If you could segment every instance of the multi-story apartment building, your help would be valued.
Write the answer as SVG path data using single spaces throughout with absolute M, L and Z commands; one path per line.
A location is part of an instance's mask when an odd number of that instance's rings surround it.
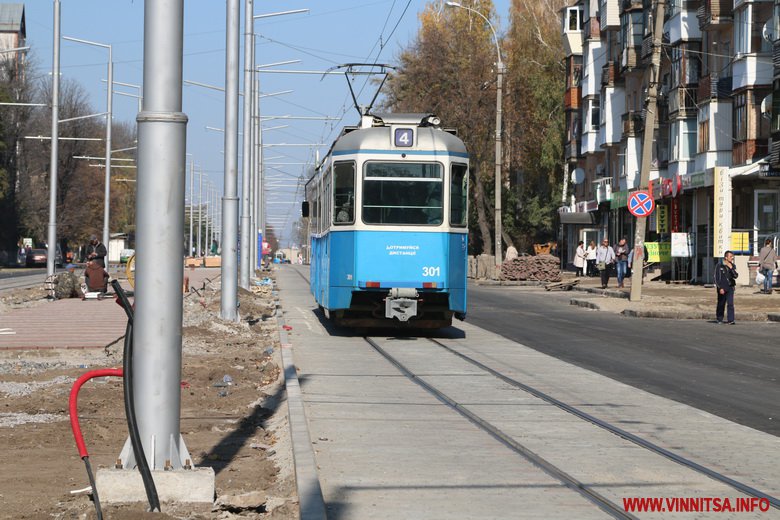
M 12 49 L 18 49 L 26 45 L 26 29 L 24 9 L 24 4 L 18 3 L 11 4 L 0 4 L 0 62 L 3 68 L 0 68 L 0 74 L 4 75 L 9 74 L 18 75 L 23 69 L 22 64 L 26 53 Z
M 739 265 L 747 272 L 749 255 L 755 254 L 766 237 L 780 238 L 780 144 L 773 146 L 773 160 L 769 160 L 770 122 L 774 139 L 780 142 L 780 115 L 770 121 L 772 104 L 780 114 L 780 92 L 774 104 L 769 96 L 773 87 L 780 91 L 780 28 L 773 10 L 780 14 L 780 1 L 752 0 L 666 0 L 660 69 L 657 78 L 650 78 L 654 2 L 650 0 L 580 0 L 561 11 L 568 74 L 565 104 L 568 126 L 566 157 L 573 189 L 559 213 L 570 258 L 577 242 L 606 237 L 614 242 L 625 236 L 632 243 L 636 220 L 625 209 L 629 195 L 638 189 L 650 189 L 659 208 L 649 219 L 647 242 L 654 244 L 650 253 L 663 272 L 682 280 L 710 281 L 714 262 L 727 248 L 737 252 Z M 657 81 L 658 93 L 649 186 L 639 186 L 649 81 Z M 601 80 L 597 86 L 591 77 L 601 69 Z M 778 69 L 772 69 L 773 41 Z

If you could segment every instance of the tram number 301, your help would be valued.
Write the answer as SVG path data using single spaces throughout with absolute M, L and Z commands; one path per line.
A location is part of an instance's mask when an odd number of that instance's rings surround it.
M 422 268 L 422 276 L 427 277 L 437 277 L 441 275 L 441 271 L 440 267 L 428 266 L 426 266 Z

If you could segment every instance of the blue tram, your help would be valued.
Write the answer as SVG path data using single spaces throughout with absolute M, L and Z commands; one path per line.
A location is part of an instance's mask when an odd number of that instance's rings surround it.
M 424 328 L 436 328 L 451 325 L 453 316 L 464 320 L 466 313 L 466 294 L 468 219 L 468 154 L 462 141 L 451 132 L 441 128 L 439 118 L 429 114 L 377 114 L 362 115 L 360 127 L 346 127 L 307 183 L 303 214 L 309 217 L 311 257 L 311 290 L 317 302 L 329 318 L 344 326 L 406 326 Z

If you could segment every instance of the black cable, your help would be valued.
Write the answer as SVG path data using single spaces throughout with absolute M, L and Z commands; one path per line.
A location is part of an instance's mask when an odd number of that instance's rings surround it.
M 100 504 L 97 487 L 91 467 L 88 456 L 84 456 L 82 460 L 84 461 L 88 475 L 89 481 L 92 488 L 92 494 L 97 516 L 97 520 L 103 520 L 102 511 Z
M 124 402 L 126 415 L 132 448 L 135 455 L 137 466 L 140 472 L 151 511 L 156 512 L 161 511 L 159 499 L 152 475 L 146 459 L 136 420 L 133 387 L 132 361 L 133 355 L 133 329 L 134 313 L 126 294 L 117 280 L 113 280 L 112 285 L 128 317 L 124 344 L 123 361 L 123 384 L 125 397 Z

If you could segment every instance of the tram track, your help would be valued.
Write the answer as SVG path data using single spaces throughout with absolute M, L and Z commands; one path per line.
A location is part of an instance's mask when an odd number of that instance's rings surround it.
M 505 375 L 433 338 L 426 338 L 432 343 L 472 365 L 488 373 L 502 381 L 560 409 L 652 452 L 728 486 L 749 496 L 768 500 L 771 506 L 776 509 L 780 509 L 780 499 L 745 484 L 679 455 L 625 430 L 555 398 L 537 389 Z
M 767 501 L 771 507 L 780 510 L 780 499 L 684 457 L 658 445 L 553 397 L 540 390 L 510 377 L 496 370 L 436 339 L 427 336 L 427 340 L 441 349 L 502 381 L 503 382 L 599 428 L 628 441 L 642 448 L 746 495 Z M 489 422 L 475 414 L 435 387 L 418 376 L 370 337 L 364 336 L 363 339 L 406 377 L 445 404 L 506 446 L 587 499 L 615 518 L 636 518 L 624 510 L 623 506 L 615 503 L 589 488 L 577 479 L 524 446 Z M 309 282 L 304 274 L 295 269 L 297 275 Z
M 626 512 L 622 504 L 618 504 L 590 488 L 576 478 L 522 444 L 483 418 L 468 409 L 433 385 L 420 378 L 402 362 L 377 343 L 373 338 L 362 337 L 368 344 L 406 377 L 437 399 L 457 412 L 479 428 L 569 488 L 585 498 L 614 518 L 627 519 L 636 517 Z M 780 502 L 777 498 L 679 455 L 553 397 L 535 388 L 516 380 L 433 338 L 424 338 L 438 347 L 511 386 L 525 392 L 578 418 L 605 430 L 640 447 L 747 495 L 768 501 L 771 507 L 780 510 Z

